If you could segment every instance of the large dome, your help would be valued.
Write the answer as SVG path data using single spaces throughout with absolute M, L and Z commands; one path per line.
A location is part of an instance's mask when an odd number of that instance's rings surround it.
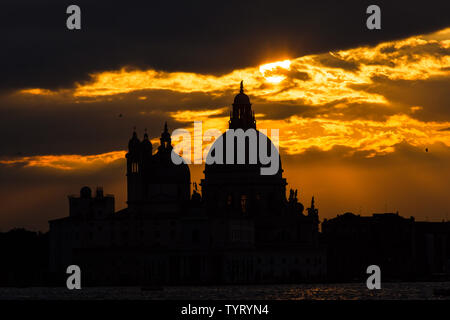
M 278 150 L 269 138 L 260 131 L 256 130 L 256 120 L 251 105 L 249 97 L 244 93 L 243 82 L 241 82 L 240 91 L 235 98 L 229 120 L 229 129 L 217 139 L 211 147 L 206 158 L 205 171 L 205 178 L 201 180 L 202 192 L 207 208 L 217 216 L 267 216 L 281 213 L 286 202 L 286 181 L 282 176 L 282 169 L 280 156 Z
M 211 147 L 206 158 L 205 171 L 205 175 L 213 174 L 218 172 L 237 171 L 244 175 L 250 175 L 265 176 L 261 172 L 261 168 L 268 168 L 275 165 L 276 171 L 268 176 L 277 176 L 281 177 L 282 172 L 281 159 L 278 150 L 268 137 L 258 130 L 253 129 L 249 129 L 243 132 L 251 137 L 245 137 L 245 142 L 239 140 L 233 135 L 232 130 L 222 134 L 214 143 Z M 227 143 L 227 138 L 234 138 L 234 142 Z M 234 154 L 227 157 L 227 149 Z M 260 145 L 266 147 L 266 150 L 260 150 Z M 265 158 L 260 157 L 262 153 Z M 230 132 L 229 137 L 226 133 Z
M 206 159 L 205 172 L 205 176 L 217 172 L 228 172 L 235 171 L 244 176 L 281 176 L 282 171 L 280 158 L 278 150 L 268 137 L 264 134 L 256 129 L 256 122 L 249 98 L 244 92 L 243 80 L 240 84 L 240 91 L 235 97 L 229 123 L 229 130 L 218 138 L 211 147 Z

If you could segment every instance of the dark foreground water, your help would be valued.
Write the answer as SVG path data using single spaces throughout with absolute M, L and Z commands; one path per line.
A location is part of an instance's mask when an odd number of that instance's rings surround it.
M 257 299 L 300 300 L 304 299 L 317 300 L 341 300 L 370 299 L 407 300 L 450 299 L 448 296 L 440 296 L 435 294 L 435 289 L 450 289 L 450 282 L 422 282 L 420 283 L 388 283 L 382 284 L 382 290 L 368 290 L 364 284 L 355 283 L 347 284 L 312 284 L 292 285 L 214 286 L 182 287 L 165 287 L 161 290 L 153 291 L 142 291 L 140 287 L 108 287 L 86 288 L 70 291 L 64 288 L 0 288 L 0 300 L 31 299 L 132 299 L 151 299 L 225 299 L 236 300 Z

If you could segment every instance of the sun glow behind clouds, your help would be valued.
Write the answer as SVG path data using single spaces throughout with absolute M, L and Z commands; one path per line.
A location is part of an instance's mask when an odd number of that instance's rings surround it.
M 255 105 L 273 105 L 272 109 L 257 110 L 258 128 L 280 128 L 280 145 L 284 153 L 299 154 L 312 147 L 329 150 L 338 145 L 353 148 L 358 151 L 364 151 L 382 154 L 392 152 L 392 146 L 404 141 L 414 146 L 424 146 L 438 141 L 450 146 L 450 131 L 444 129 L 450 128 L 450 122 L 429 122 L 417 120 L 419 114 L 428 112 L 430 105 L 423 101 L 412 101 L 396 95 L 395 86 L 388 90 L 382 88 L 389 81 L 402 85 L 402 81 L 441 81 L 450 79 L 450 28 L 426 35 L 419 35 L 400 40 L 381 43 L 372 47 L 360 47 L 333 52 L 298 57 L 233 71 L 219 76 L 184 72 L 168 72 L 152 70 L 130 70 L 126 68 L 92 74 L 91 80 L 64 91 L 51 91 L 39 88 L 22 90 L 22 96 L 38 95 L 54 99 L 80 99 L 81 103 L 107 99 L 122 99 L 114 95 L 126 94 L 142 90 L 159 90 L 160 95 L 182 93 L 184 97 L 192 93 L 203 93 L 211 99 L 208 103 L 214 110 L 208 109 L 204 101 L 195 106 L 167 111 L 167 116 L 186 125 L 186 129 L 192 132 L 192 121 L 203 121 L 203 131 L 214 127 L 224 132 L 227 123 L 229 106 L 214 100 L 225 95 L 232 95 L 237 92 L 239 81 L 244 80 L 245 88 Z M 293 106 L 291 113 L 278 120 L 277 113 L 285 106 Z M 155 107 L 150 94 L 143 107 Z M 147 93 L 137 93 L 137 99 L 143 99 Z M 300 114 L 307 107 L 308 116 Z M 37 163 L 47 163 L 44 158 Z M 149 111 L 142 110 L 142 115 Z
M 286 76 L 277 74 L 277 70 L 281 69 L 290 70 L 291 61 L 289 60 L 283 60 L 285 61 L 280 61 L 266 64 L 259 66 L 259 70 L 265 79 L 267 81 L 273 84 L 277 84 L 286 79 Z
M 385 78 L 391 80 L 425 80 L 435 77 L 446 77 L 450 74 L 449 35 L 450 28 L 426 35 L 419 35 L 400 40 L 381 43 L 373 47 L 360 47 L 333 52 L 298 57 L 233 71 L 219 76 L 185 72 L 168 72 L 152 70 L 130 70 L 125 68 L 118 70 L 100 72 L 92 74 L 90 81 L 76 84 L 74 90 L 56 91 L 34 88 L 23 90 L 22 94 L 63 96 L 72 94 L 72 98 L 97 99 L 114 99 L 114 95 L 128 93 L 141 90 L 168 90 L 181 93 L 202 92 L 217 97 L 234 90 L 241 80 L 245 80 L 245 88 L 253 97 L 269 102 L 288 101 L 310 105 L 321 105 L 345 99 L 349 103 L 364 103 L 389 104 L 384 95 L 368 90 L 361 90 L 361 85 L 370 86 L 374 84 L 374 79 Z

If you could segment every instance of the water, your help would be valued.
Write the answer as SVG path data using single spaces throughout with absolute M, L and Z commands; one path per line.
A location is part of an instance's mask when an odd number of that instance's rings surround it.
M 423 282 L 419 283 L 388 283 L 382 284 L 382 290 L 368 290 L 364 284 L 357 283 L 335 284 L 312 284 L 290 285 L 263 285 L 221 286 L 175 287 L 166 287 L 160 291 L 141 291 L 141 287 L 96 287 L 70 291 L 64 288 L 0 288 L 0 300 L 33 299 L 54 299 L 58 300 L 75 299 L 124 299 L 141 300 L 178 299 L 183 300 L 187 299 L 212 300 L 216 299 L 245 300 L 305 300 L 355 300 L 359 299 L 368 300 L 376 299 L 397 300 L 411 300 L 450 299 L 450 297 L 443 297 L 434 295 L 434 289 L 450 288 L 450 282 Z

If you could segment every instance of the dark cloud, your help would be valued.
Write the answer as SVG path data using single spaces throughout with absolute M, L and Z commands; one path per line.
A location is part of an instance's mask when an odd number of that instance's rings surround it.
M 89 79 L 89 74 L 96 71 L 113 70 L 126 66 L 172 71 L 179 70 L 216 74 L 285 57 L 297 57 L 302 55 L 346 48 L 404 37 L 413 34 L 430 32 L 450 25 L 448 1 L 429 1 L 425 4 L 408 1 L 377 1 L 382 11 L 382 30 L 370 31 L 365 27 L 366 9 L 373 2 L 367 1 L 348 1 L 342 2 L 327 0 L 309 2 L 297 1 L 203 1 L 199 2 L 179 1 L 131 1 L 123 2 L 101 1 L 76 1 L 82 10 L 82 31 L 70 31 L 66 29 L 66 8 L 73 2 L 65 1 L 30 1 L 3 1 L 0 12 L 0 30 L 1 36 L 0 69 L 2 73 L 1 90 L 30 87 L 59 88 L 72 86 L 75 81 L 82 82 Z
M 409 44 L 401 45 L 388 45 L 380 48 L 380 53 L 387 54 L 384 56 L 378 55 L 369 60 L 363 58 L 359 61 L 368 65 L 383 65 L 391 67 L 396 67 L 396 64 L 392 60 L 401 59 L 403 65 L 404 64 L 416 63 L 425 56 L 428 57 L 441 58 L 450 54 L 450 49 L 444 47 L 440 44 L 436 42 L 427 42 L 425 43 L 416 43 L 413 45 Z
M 263 114 L 263 120 L 280 120 L 287 119 L 294 115 L 299 115 L 303 116 L 308 110 L 314 109 L 314 107 L 300 104 L 288 103 L 270 103 L 261 101 L 254 104 L 252 107 L 257 115 L 257 122 L 258 120 L 258 114 Z
M 366 91 L 372 93 L 376 93 L 385 97 L 393 106 L 397 105 L 400 109 L 394 110 L 397 112 L 401 111 L 406 113 L 409 112 L 411 117 L 424 121 L 450 121 L 450 97 L 448 89 L 450 83 L 448 77 L 434 77 L 422 80 L 393 80 L 383 76 L 379 76 L 372 78 L 373 83 L 360 85 L 358 84 L 349 85 L 349 87 Z M 414 112 L 409 109 L 414 106 L 419 106 L 423 108 Z
M 307 72 L 303 72 L 296 70 L 289 70 L 285 72 L 281 72 L 283 75 L 283 73 L 287 75 L 290 79 L 294 79 L 306 81 L 311 79 L 311 77 Z
M 317 59 L 318 62 L 325 66 L 335 68 L 339 68 L 350 71 L 358 71 L 359 67 L 359 64 L 355 62 L 341 59 L 328 53 L 329 54 L 324 54 L 319 56 Z
M 257 101 L 253 107 L 256 113 L 264 113 L 263 120 L 286 120 L 295 115 L 305 118 L 310 118 L 325 117 L 331 120 L 342 120 L 344 121 L 359 120 L 386 121 L 388 117 L 396 114 L 396 110 L 386 104 L 382 104 L 362 102 L 350 102 L 346 99 L 343 99 L 320 105 L 309 105 L 299 102 L 277 102 Z
M 393 151 L 385 154 L 372 155 L 373 150 L 359 150 L 356 148 L 340 145 L 335 145 L 329 150 L 323 150 L 315 146 L 309 148 L 302 153 L 294 155 L 284 155 L 288 162 L 297 162 L 305 164 L 310 163 L 321 163 L 329 161 L 336 163 L 342 163 L 351 164 L 368 170 L 373 169 L 381 169 L 386 166 L 393 166 L 398 167 L 410 164 L 413 166 L 417 164 L 428 166 L 429 169 L 434 168 L 442 168 L 450 173 L 450 163 L 446 163 L 450 156 L 450 147 L 441 142 L 437 142 L 428 146 L 429 152 L 426 152 L 424 148 L 414 146 L 405 141 L 392 145 Z
M 232 99 L 231 95 L 225 95 L 217 97 L 202 93 L 183 93 L 166 90 L 141 90 L 130 93 L 115 95 L 114 99 L 104 98 L 86 98 L 78 103 L 72 99 L 61 99 L 44 96 L 17 95 L 13 94 L 0 97 L 0 156 L 18 156 L 52 154 L 96 154 L 119 150 L 123 150 L 126 146 L 133 127 L 136 126 L 141 138 L 146 127 L 150 137 L 159 137 L 165 121 L 168 121 L 170 130 L 181 127 L 187 123 L 177 122 L 172 118 L 171 113 L 182 110 L 203 110 L 208 109 L 215 110 L 221 107 L 229 106 Z M 146 100 L 139 100 L 139 97 L 146 97 Z
M 313 107 L 303 114 L 303 117 L 313 118 L 318 117 L 325 117 L 329 119 L 348 121 L 355 120 L 361 120 L 384 121 L 390 116 L 395 114 L 395 110 L 384 104 L 361 102 L 349 102 L 345 99 L 344 99 Z

